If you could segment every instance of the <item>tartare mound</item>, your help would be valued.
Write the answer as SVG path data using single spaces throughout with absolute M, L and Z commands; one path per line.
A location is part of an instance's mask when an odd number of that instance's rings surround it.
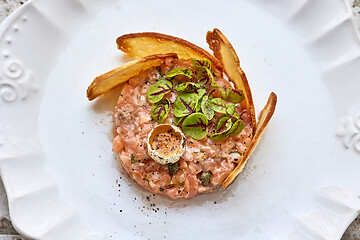
M 159 124 L 151 116 L 151 104 L 147 99 L 146 94 L 151 84 L 155 82 L 163 75 L 175 68 L 191 68 L 191 59 L 186 60 L 168 57 L 160 67 L 153 67 L 142 72 L 125 83 L 120 94 L 114 115 L 114 128 L 113 151 L 118 154 L 120 163 L 127 172 L 139 185 L 152 192 L 162 194 L 174 199 L 184 198 L 189 199 L 200 193 L 208 192 L 219 187 L 235 168 L 238 161 L 243 155 L 249 146 L 253 137 L 252 117 L 248 108 L 243 108 L 240 104 L 236 104 L 236 109 L 245 126 L 240 134 L 228 137 L 221 141 L 212 141 L 209 136 L 216 132 L 216 117 L 209 121 L 209 129 L 207 137 L 197 140 L 185 134 L 186 144 L 186 150 L 178 162 L 178 171 L 171 176 L 167 165 L 163 165 L 153 160 L 149 155 L 147 149 L 147 139 L 150 131 Z M 218 73 L 214 71 L 216 83 L 223 87 L 232 88 L 231 84 Z M 175 125 L 173 108 L 163 123 Z M 173 91 L 166 95 L 172 105 L 177 96 Z M 205 185 L 203 177 L 207 172 L 211 172 L 209 181 Z M 213 96 L 221 95 L 219 91 L 213 91 Z

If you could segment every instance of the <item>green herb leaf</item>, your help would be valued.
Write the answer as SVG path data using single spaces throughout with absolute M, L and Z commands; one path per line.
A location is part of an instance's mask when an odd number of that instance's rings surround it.
M 207 88 L 213 83 L 214 79 L 214 77 L 211 71 L 207 68 L 203 66 L 199 69 L 197 76 L 197 79 L 200 84 L 204 87 Z
M 221 133 L 217 133 L 210 135 L 210 139 L 214 141 L 221 141 L 227 138 L 227 134 L 222 132 Z
M 211 69 L 211 64 L 210 60 L 193 59 L 191 61 L 191 68 L 195 69 L 193 70 L 198 70 L 202 67 L 207 67 L 205 68 Z
M 211 100 L 210 101 L 210 102 L 214 111 L 217 112 L 224 113 L 225 115 L 227 108 L 228 110 L 228 107 L 221 98 L 215 98 Z
M 199 89 L 197 90 L 199 98 L 198 103 L 196 107 L 196 112 L 199 112 L 201 110 L 201 106 L 202 100 L 205 94 L 206 94 L 206 90 L 204 89 Z
M 208 123 L 208 119 L 207 118 L 204 114 L 200 113 L 194 113 L 185 118 L 185 119 L 182 125 L 182 128 L 185 133 L 191 137 L 195 139 L 201 139 L 205 137 L 207 135 L 208 131 L 207 127 Z
M 204 98 L 202 98 L 200 99 L 199 99 L 196 107 L 195 112 L 200 112 L 201 110 L 201 106 L 202 100 Z
M 200 89 L 200 84 L 198 83 L 189 82 L 185 82 L 180 84 L 175 88 L 176 91 L 181 92 L 192 92 L 192 93 L 196 91 L 199 87 Z
M 194 112 L 197 105 L 199 99 L 197 94 L 191 93 L 185 93 L 178 96 L 174 103 L 174 115 L 177 117 L 181 117 L 186 116 L 193 113 Z
M 170 81 L 166 80 L 161 80 L 152 84 L 149 88 L 147 92 L 147 98 L 150 103 L 155 103 L 161 100 L 165 94 L 169 93 L 170 92 L 172 88 L 172 84 Z
M 221 89 L 221 95 L 223 99 L 229 102 L 234 103 L 239 103 L 245 99 L 243 98 L 245 98 L 242 90 L 237 90 L 224 87 L 224 88 Z
M 172 78 L 180 75 L 181 76 L 185 76 L 189 78 L 190 79 L 192 78 L 193 74 L 191 70 L 186 68 L 175 68 L 173 69 L 166 74 L 167 79 L 168 78 Z
M 216 131 L 219 131 L 220 129 L 230 117 L 226 116 L 227 115 L 224 115 L 220 116 L 217 120 L 217 124 Z
M 214 88 L 221 88 L 221 86 L 219 84 L 218 85 L 214 79 L 212 83 L 211 82 L 211 87 Z
M 131 154 L 131 163 L 135 164 L 133 163 L 135 163 L 135 159 L 134 154 Z
M 168 166 L 168 170 L 171 177 L 172 179 L 173 175 L 174 175 L 178 172 L 179 166 L 178 162 L 174 162 L 176 163 L 170 163 L 166 166 Z
M 231 136 L 239 134 L 244 128 L 245 126 L 244 122 L 243 122 L 240 120 L 236 120 L 232 125 L 230 129 L 227 133 L 228 136 Z
M 206 94 L 206 90 L 204 89 L 199 89 L 198 88 L 197 93 L 199 97 L 199 99 L 205 95 Z
M 170 103 L 169 99 L 163 99 L 158 102 L 152 105 L 151 111 L 151 115 L 153 119 L 160 123 L 164 121 L 167 117 L 170 110 Z
M 143 178 L 143 180 L 148 182 L 148 184 L 150 184 L 149 179 L 145 178 Z
M 236 153 L 240 155 L 241 156 L 243 156 L 243 154 L 236 150 L 237 151 L 233 151 L 229 152 L 229 154 Z
M 164 188 L 161 187 L 159 188 L 160 192 L 164 192 Z
M 206 171 L 208 172 L 203 172 L 200 177 L 201 185 L 205 187 L 209 185 L 210 183 L 210 179 L 212 175 L 211 171 Z
M 228 118 L 221 127 L 220 129 L 221 131 L 217 133 L 211 135 L 210 138 L 212 140 L 217 141 L 221 141 L 225 139 L 228 135 L 228 131 L 231 129 L 232 125 L 232 119 L 230 118 Z
M 223 99 L 227 99 L 229 94 L 231 90 L 230 88 L 224 87 L 221 89 L 221 96 Z
M 178 117 L 174 116 L 174 124 L 177 125 L 182 121 L 184 117 Z
M 201 102 L 201 109 L 204 115 L 206 116 L 208 120 L 210 120 L 214 117 L 215 113 L 215 111 L 213 109 L 208 96 L 206 96 L 208 95 L 204 96 Z
M 229 105 L 227 111 L 226 110 L 226 115 L 236 120 L 239 120 L 240 117 L 237 111 L 236 112 L 236 107 L 234 103 L 233 105 Z
M 231 104 L 233 105 L 229 105 L 226 111 L 226 114 L 230 116 L 234 115 L 236 106 L 234 105 L 236 104 Z
M 177 185 L 183 186 L 185 184 L 183 183 L 175 182 L 172 184 Z

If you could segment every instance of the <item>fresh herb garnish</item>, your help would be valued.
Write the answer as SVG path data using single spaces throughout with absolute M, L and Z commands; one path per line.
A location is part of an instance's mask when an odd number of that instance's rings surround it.
M 245 125 L 241 120 L 236 120 L 232 125 L 232 126 L 228 132 L 227 133 L 228 136 L 231 136 L 239 134 L 243 129 L 244 129 Z
M 209 137 L 215 141 L 219 141 L 223 140 L 228 136 L 236 135 L 238 134 L 244 129 L 245 125 L 242 121 L 236 118 L 227 116 L 225 114 L 218 118 L 216 130 L 218 132 L 213 134 Z
M 149 88 L 147 92 L 147 98 L 150 103 L 155 103 L 161 100 L 165 94 L 169 93 L 172 89 L 172 84 L 170 81 L 166 80 L 161 80 L 152 84 Z
M 232 120 L 231 118 L 227 118 L 220 127 L 219 129 L 220 131 L 216 133 L 211 135 L 210 138 L 215 141 L 219 141 L 223 140 L 228 136 L 228 132 L 231 128 L 232 126 Z
M 185 76 L 189 78 L 190 79 L 191 79 L 193 74 L 191 70 L 186 68 L 174 68 L 165 75 L 168 78 L 172 78 L 180 75 L 181 76 Z
M 208 119 L 207 118 L 204 114 L 200 113 L 194 113 L 185 118 L 185 119 L 182 125 L 182 128 L 185 133 L 191 137 L 195 139 L 202 139 L 207 135 L 208 131 L 207 127 L 208 123 Z
M 200 88 L 200 84 L 191 82 L 184 82 L 186 83 L 182 83 L 178 85 L 175 89 L 176 91 L 181 92 L 186 92 L 191 93 L 196 92 L 197 89 Z
M 195 69 L 193 70 L 198 70 L 202 67 L 207 67 L 205 68 L 211 69 L 211 64 L 210 60 L 193 59 L 191 61 L 191 68 Z
M 193 93 L 185 93 L 178 96 L 174 103 L 174 115 L 177 117 L 181 117 L 186 116 L 193 113 L 195 110 L 198 100 L 198 95 Z
M 160 192 L 164 192 L 165 189 L 161 187 L 159 188 Z
M 135 163 L 135 159 L 134 154 L 131 154 L 131 163 L 135 164 L 133 163 Z
M 208 97 L 207 95 L 203 97 L 201 103 L 201 109 L 203 113 L 207 118 L 208 120 L 212 120 L 213 116 L 214 118 L 215 112 L 210 102 L 209 95 Z
M 211 85 L 212 88 L 221 88 L 221 86 L 215 82 L 215 81 L 214 79 Z
M 182 121 L 184 117 L 178 117 L 174 116 L 174 121 L 175 125 L 177 125 Z
M 151 109 L 151 115 L 153 119 L 160 123 L 164 121 L 168 115 L 168 114 L 170 110 L 170 101 L 167 99 L 163 99 L 158 102 L 154 104 L 153 105 Z
M 207 88 L 213 83 L 214 79 L 214 77 L 211 71 L 207 68 L 203 66 L 199 69 L 197 76 L 197 79 L 200 84 L 204 87 Z
M 195 112 L 200 112 L 201 110 L 201 106 L 204 96 L 205 98 L 206 90 L 204 89 L 198 89 L 197 92 L 199 99 L 196 107 Z
M 224 103 L 224 101 L 220 98 L 215 98 L 211 100 L 210 101 L 211 105 L 214 111 L 217 112 L 222 113 L 226 113 L 226 111 L 228 107 L 226 103 Z
M 233 116 L 235 112 L 235 108 L 236 108 L 235 104 L 232 104 L 231 106 L 230 104 L 226 110 L 226 114 L 229 116 Z
M 206 90 L 204 89 L 197 89 L 197 92 L 199 99 L 203 98 L 206 93 Z
M 229 102 L 234 103 L 239 103 L 245 99 L 243 98 L 245 98 L 242 90 L 237 90 L 224 87 L 224 88 L 221 89 L 221 95 L 223 99 Z
M 227 115 L 224 115 L 220 116 L 217 120 L 216 132 L 217 131 L 221 130 L 220 129 L 230 117 L 226 116 Z
M 180 125 L 182 129 L 186 134 L 195 139 L 201 139 L 207 136 L 209 123 L 219 112 L 223 114 L 216 120 L 216 132 L 209 136 L 211 139 L 217 141 L 224 140 L 226 137 L 239 134 L 244 129 L 245 125 L 241 120 L 240 114 L 236 111 L 236 103 L 240 103 L 244 98 L 243 91 L 220 86 L 215 80 L 216 78 L 211 68 L 211 63 L 209 60 L 191 59 L 191 70 L 186 68 L 174 68 L 166 74 L 162 74 L 160 68 L 158 68 L 160 76 L 157 81 L 150 86 L 147 92 L 147 98 L 152 105 L 151 114 L 153 119 L 160 123 L 165 121 L 173 105 L 174 118 L 173 121 L 175 125 Z M 177 98 L 173 104 L 164 96 L 172 91 L 177 93 Z M 221 96 L 214 98 L 213 94 L 216 88 L 220 88 Z M 169 174 L 174 175 L 170 171 L 169 167 Z M 187 81 L 184 82 L 184 76 Z

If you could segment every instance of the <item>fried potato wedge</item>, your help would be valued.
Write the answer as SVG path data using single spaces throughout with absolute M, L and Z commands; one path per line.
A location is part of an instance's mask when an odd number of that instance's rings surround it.
M 206 38 L 208 44 L 210 48 L 213 52 L 215 57 L 220 61 L 220 63 L 224 68 L 224 70 L 229 79 L 235 84 L 236 89 L 244 90 L 245 98 L 245 107 L 249 109 L 251 114 L 253 130 L 257 129 L 256 128 L 256 121 L 255 110 L 252 97 L 251 91 L 245 74 L 241 68 L 239 59 L 234 49 L 229 41 L 221 32 L 221 31 L 215 28 L 213 31 L 208 31 Z
M 117 86 L 133 77 L 137 75 L 142 71 L 150 68 L 155 66 L 159 66 L 164 63 L 165 59 L 168 57 L 178 58 L 176 54 L 172 53 L 170 54 L 157 54 L 144 57 L 127 63 L 117 68 L 99 76 L 95 78 L 87 90 L 87 96 L 90 101 L 93 100 L 99 96 L 106 93 Z
M 230 174 L 223 182 L 222 185 L 223 188 L 227 188 L 236 178 L 243 170 L 246 163 L 249 158 L 253 152 L 255 148 L 259 142 L 261 137 L 265 130 L 270 120 L 274 113 L 277 101 L 277 96 L 276 94 L 272 92 L 269 97 L 267 103 L 261 112 L 257 126 L 257 128 L 255 134 L 249 147 L 241 160 L 234 170 Z
M 163 34 L 152 32 L 144 32 L 140 33 L 135 33 L 123 35 L 117 38 L 116 42 L 119 49 L 124 52 L 133 57 L 144 57 L 148 55 L 157 54 L 162 54 L 173 53 L 177 54 L 179 58 L 189 59 L 193 58 L 204 59 L 210 60 L 215 67 L 222 72 L 222 66 L 216 58 L 208 52 L 201 48 L 183 39 Z

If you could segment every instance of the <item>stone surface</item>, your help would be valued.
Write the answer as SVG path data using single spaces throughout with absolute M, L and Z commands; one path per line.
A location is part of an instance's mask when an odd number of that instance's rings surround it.
M 10 220 L 7 199 L 3 184 L 0 179 L 0 240 L 26 240 L 20 236 L 13 227 Z M 28 0 L 0 0 L 0 22 L 2 22 L 10 13 L 23 4 Z M 360 216 L 358 216 L 352 224 L 348 228 L 341 239 L 342 240 L 360 240 Z M 353 13 L 354 13 L 358 28 L 360 31 L 360 0 L 347 0 L 353 8 Z
M 26 2 L 28 0 L 0 0 L 0 22 L 1 22 L 12 12 L 17 8 Z
M 10 220 L 9 212 L 8 203 L 4 187 L 2 182 L 0 179 L 0 240 L 26 240 L 20 236 L 13 227 Z
M 354 221 L 348 228 L 345 232 L 341 240 L 360 240 L 360 216 L 358 216 Z

